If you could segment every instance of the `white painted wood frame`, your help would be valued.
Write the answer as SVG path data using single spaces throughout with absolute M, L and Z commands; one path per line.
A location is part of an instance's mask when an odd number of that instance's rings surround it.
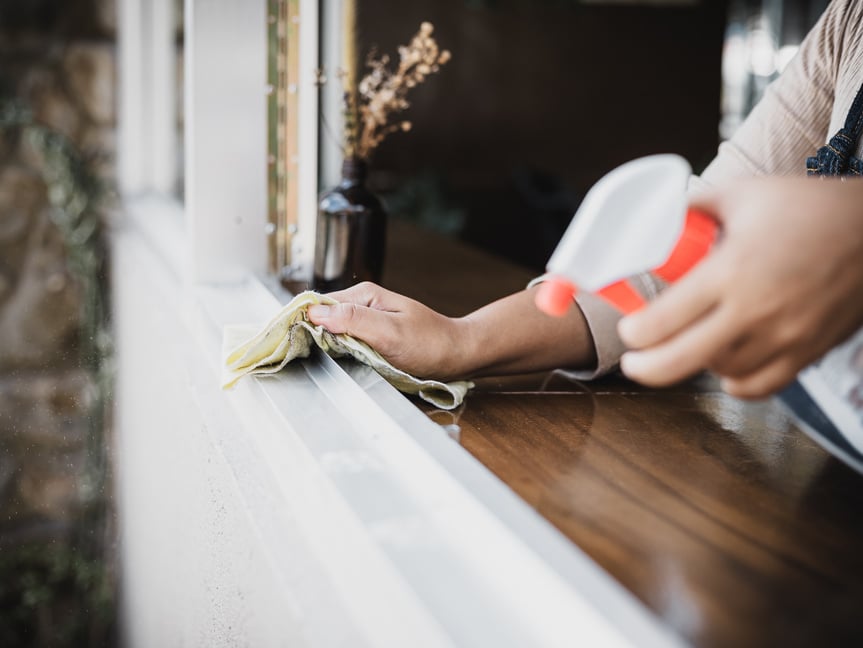
M 119 43 L 118 142 L 118 180 L 123 196 L 133 196 L 152 192 L 173 195 L 178 187 L 179 174 L 177 116 L 177 54 L 175 42 L 176 29 L 173 0 L 118 0 Z

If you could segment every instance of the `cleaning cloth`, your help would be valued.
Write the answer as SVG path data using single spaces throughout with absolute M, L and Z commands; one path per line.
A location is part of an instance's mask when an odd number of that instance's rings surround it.
M 223 376 L 223 388 L 231 387 L 243 376 L 251 374 L 270 374 L 278 372 L 294 359 L 308 357 L 314 344 L 333 357 L 350 356 L 374 369 L 391 384 L 402 392 L 413 394 L 442 409 L 452 409 L 458 406 L 473 383 L 465 381 L 447 383 L 417 378 L 394 367 L 366 343 L 347 334 L 334 334 L 308 321 L 307 308 L 314 304 L 334 305 L 338 301 L 310 290 L 297 295 L 261 330 L 255 334 L 257 328 L 230 326 L 224 327 L 223 346 L 227 350 Z M 237 346 L 237 340 L 247 340 Z

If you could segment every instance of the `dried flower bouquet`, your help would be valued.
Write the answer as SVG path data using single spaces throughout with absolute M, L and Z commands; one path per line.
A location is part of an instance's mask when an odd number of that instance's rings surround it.
M 409 131 L 413 125 L 407 120 L 394 121 L 396 115 L 411 106 L 407 99 L 409 91 L 425 81 L 428 76 L 439 71 L 440 66 L 448 62 L 452 56 L 448 50 L 441 50 L 432 35 L 434 28 L 430 22 L 424 22 L 409 44 L 398 48 L 399 62 L 395 72 L 389 68 L 391 58 L 385 54 L 379 56 L 373 48 L 366 60 L 367 74 L 361 79 L 356 88 L 346 86 L 344 94 L 345 124 L 344 141 L 344 154 L 346 158 L 369 159 L 376 148 L 389 134 L 398 131 Z M 343 83 L 352 77 L 342 69 L 339 74 Z

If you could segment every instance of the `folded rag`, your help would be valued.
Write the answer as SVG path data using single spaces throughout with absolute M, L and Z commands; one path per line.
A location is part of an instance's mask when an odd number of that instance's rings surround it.
M 467 381 L 445 382 L 420 379 L 394 367 L 366 343 L 347 334 L 334 334 L 309 322 L 307 312 L 309 306 L 315 304 L 337 305 L 336 299 L 307 290 L 297 295 L 256 335 L 246 327 L 227 326 L 224 331 L 223 346 L 232 350 L 226 355 L 223 388 L 231 387 L 242 377 L 249 374 L 271 374 L 279 371 L 294 359 L 308 357 L 314 343 L 332 357 L 350 356 L 374 369 L 391 384 L 402 392 L 413 394 L 442 409 L 452 409 L 460 405 L 473 383 Z M 244 338 L 248 340 L 235 348 L 235 340 Z

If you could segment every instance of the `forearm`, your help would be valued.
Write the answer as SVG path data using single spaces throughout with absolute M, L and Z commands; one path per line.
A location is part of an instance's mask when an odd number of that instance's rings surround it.
M 593 342 L 586 322 L 579 308 L 574 305 L 563 318 L 548 317 L 534 306 L 535 288 L 514 294 L 487 305 L 459 320 L 458 327 L 463 336 L 454 359 L 455 373 L 464 376 L 500 375 L 563 368 L 592 369 L 597 363 Z

